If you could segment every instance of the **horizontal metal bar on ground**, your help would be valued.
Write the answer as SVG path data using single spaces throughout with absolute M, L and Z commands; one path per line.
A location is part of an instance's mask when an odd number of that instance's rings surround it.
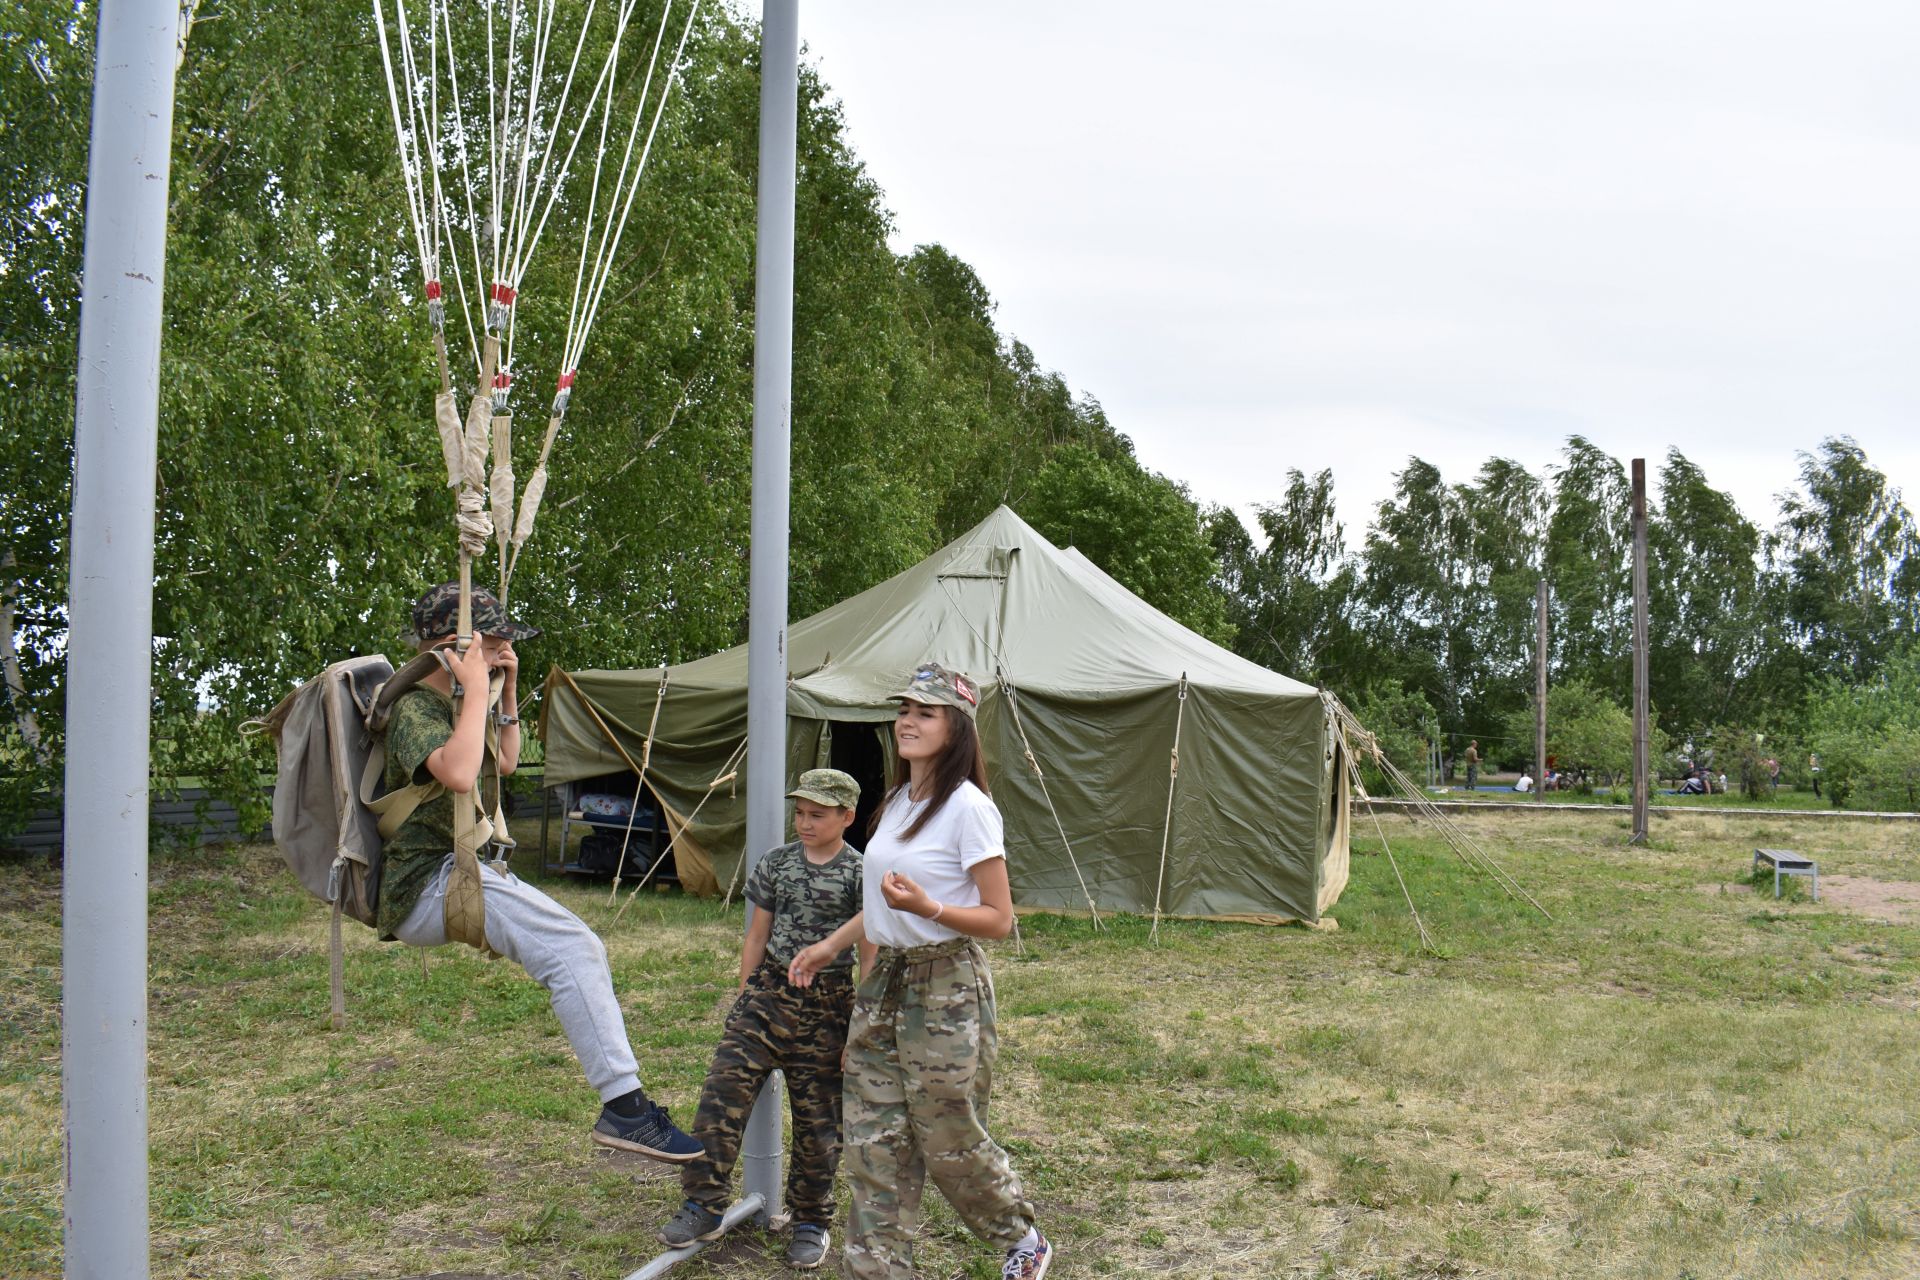
M 665 1251 L 640 1269 L 628 1275 L 624 1280 L 648 1280 L 663 1275 L 675 1265 L 701 1252 L 716 1240 L 698 1242 Z M 763 1208 L 764 1200 L 760 1193 L 754 1192 L 744 1196 L 722 1214 L 722 1231 L 729 1231 Z

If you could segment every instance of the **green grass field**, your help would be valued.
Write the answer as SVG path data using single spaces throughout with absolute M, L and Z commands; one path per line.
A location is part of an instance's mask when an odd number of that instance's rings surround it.
M 1661 821 L 1652 848 L 1627 848 L 1625 814 L 1474 814 L 1466 821 L 1555 916 L 1548 921 L 1463 866 L 1423 824 L 1386 817 L 1384 829 L 1442 954 L 1422 952 L 1371 819 L 1359 819 L 1352 881 L 1327 932 L 1174 921 L 1151 943 L 1145 920 L 1025 919 L 1022 943 L 995 946 L 1004 1045 L 992 1113 L 1061 1252 L 1055 1276 L 1899 1277 L 1920 1274 L 1920 1074 L 1913 1070 L 1920 957 L 1920 824 L 1686 815 Z M 677 1180 L 655 1165 L 591 1147 L 585 1135 L 596 1109 L 538 988 L 510 968 L 448 947 L 426 958 L 351 934 L 348 1029 L 326 1030 L 325 916 L 260 847 L 165 857 L 152 870 L 150 1117 L 154 1275 L 176 1277 L 624 1276 L 658 1251 L 651 1234 L 677 1203 Z M 43 864 L 0 862 L 0 1275 L 60 1274 L 59 882 Z M 732 986 L 740 910 L 646 891 L 616 924 L 603 885 L 555 890 L 606 935 L 648 1084 L 687 1120 Z M 1790 845 L 1821 859 L 1824 902 L 1754 893 L 1745 874 L 1753 845 Z M 927 1277 L 997 1276 L 997 1262 L 933 1198 L 919 1262 Z M 677 1271 L 687 1276 L 778 1277 L 780 1241 L 751 1232 Z

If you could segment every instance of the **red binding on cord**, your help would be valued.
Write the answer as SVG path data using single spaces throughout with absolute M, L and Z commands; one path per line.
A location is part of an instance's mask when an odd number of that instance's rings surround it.
M 572 370 L 561 375 L 558 382 L 558 390 L 565 390 L 570 388 L 574 383 L 577 370 Z
M 442 298 L 442 283 L 437 279 L 426 281 L 426 296 L 429 301 L 436 301 Z
M 492 300 L 503 306 L 512 306 L 517 295 L 515 290 L 502 283 L 495 283 L 492 287 Z
M 496 373 L 493 382 L 493 386 L 498 389 L 506 389 L 510 387 L 512 382 L 512 374 L 503 371 Z

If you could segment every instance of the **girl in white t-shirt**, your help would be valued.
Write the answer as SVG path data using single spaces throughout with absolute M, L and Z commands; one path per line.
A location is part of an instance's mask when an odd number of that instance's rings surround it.
M 789 979 L 804 986 L 827 960 L 864 935 L 879 946 L 878 960 L 856 995 L 848 1039 L 843 1094 L 846 1169 L 853 1194 L 842 1271 L 851 1280 L 911 1280 L 912 1239 L 928 1175 L 977 1237 L 1006 1252 L 1004 1280 L 1040 1280 L 1054 1251 L 1033 1225 L 1035 1215 L 1004 1152 L 985 1131 L 984 1116 L 997 1044 L 993 984 L 978 938 L 1005 938 L 1014 918 L 999 813 L 990 798 L 976 725 L 977 689 L 965 676 L 926 662 L 894 698 L 900 703 L 894 730 L 900 769 L 871 825 L 864 861 L 864 912 L 840 931 L 794 957 Z

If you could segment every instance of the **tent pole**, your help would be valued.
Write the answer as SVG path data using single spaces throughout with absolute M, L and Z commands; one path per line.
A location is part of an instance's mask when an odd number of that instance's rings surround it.
M 171 135 L 181 13 L 177 0 L 126 0 L 99 9 L 78 347 L 68 645 L 63 900 L 63 1094 L 66 1143 L 64 1274 L 72 1280 L 142 1280 L 150 1274 L 147 1076 L 148 853 L 153 581 L 159 378 Z
M 765 0 L 762 23 L 756 264 L 754 395 L 751 511 L 746 856 L 748 868 L 785 835 L 787 628 L 789 554 L 792 340 L 797 113 L 798 0 Z M 755 1105 L 742 1141 L 742 1198 L 761 1197 L 762 1207 L 753 1218 L 764 1227 L 781 1201 L 782 1180 L 781 1088 L 770 1081 Z

